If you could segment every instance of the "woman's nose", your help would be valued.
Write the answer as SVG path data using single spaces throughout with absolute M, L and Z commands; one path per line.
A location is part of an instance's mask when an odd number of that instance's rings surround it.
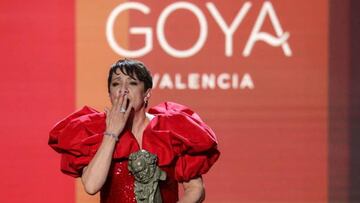
M 128 94 L 129 92 L 127 85 L 126 85 L 122 86 L 122 88 L 120 90 L 120 94 Z

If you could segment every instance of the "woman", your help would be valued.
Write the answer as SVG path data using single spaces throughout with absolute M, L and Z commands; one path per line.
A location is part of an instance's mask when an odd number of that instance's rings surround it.
M 202 202 L 205 193 L 201 175 L 207 172 L 219 157 L 216 138 L 211 129 L 204 124 L 198 115 L 186 107 L 172 102 L 165 102 L 149 109 L 148 114 L 146 111 L 152 88 L 152 77 L 143 63 L 135 60 L 124 59 L 117 62 L 110 69 L 108 79 L 108 90 L 112 106 L 110 109 L 105 109 L 105 113 L 101 113 L 86 106 L 58 123 L 50 132 L 49 145 L 58 152 L 62 154 L 61 165 L 61 170 L 65 173 L 74 177 L 81 177 L 85 191 L 90 194 L 95 194 L 100 190 L 101 203 L 130 202 L 141 202 L 140 196 L 146 193 L 143 188 L 149 181 L 139 187 L 138 170 L 130 167 L 139 165 L 141 169 L 152 178 L 150 171 L 165 175 L 154 180 L 147 198 L 156 196 L 156 185 L 159 185 L 161 197 L 163 202 Z M 152 164 L 157 168 L 149 169 L 144 169 L 141 164 L 147 161 L 131 160 L 128 157 L 148 157 L 148 155 L 133 156 L 140 152 L 146 152 L 154 157 Z M 182 183 L 185 193 L 179 201 L 178 196 L 178 183 Z M 127 164 L 131 161 L 138 164 Z

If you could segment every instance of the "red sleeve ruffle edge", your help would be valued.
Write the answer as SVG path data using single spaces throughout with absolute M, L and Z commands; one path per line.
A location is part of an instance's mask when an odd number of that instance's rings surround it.
M 203 174 L 207 173 L 214 163 L 218 160 L 220 153 L 217 147 L 218 142 L 214 133 L 201 119 L 198 114 L 197 114 L 187 107 L 173 102 L 165 102 L 150 109 L 149 113 L 157 115 L 157 123 L 161 126 L 154 127 L 160 130 L 166 129 L 169 132 L 173 150 L 176 157 L 175 172 L 175 177 L 178 182 L 186 182 Z
M 73 177 L 80 177 L 82 174 L 82 169 L 89 163 L 96 152 L 101 142 L 103 129 L 105 128 L 104 123 L 104 114 L 86 106 L 81 109 L 73 113 L 55 125 L 50 132 L 48 144 L 56 151 L 61 154 L 61 171 L 64 173 Z

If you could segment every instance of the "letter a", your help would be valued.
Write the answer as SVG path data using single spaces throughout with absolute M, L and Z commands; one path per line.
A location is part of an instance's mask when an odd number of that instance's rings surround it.
M 267 1 L 265 1 L 257 19 L 248 41 L 243 52 L 243 57 L 247 57 L 249 56 L 254 45 L 256 41 L 263 41 L 275 47 L 281 46 L 283 50 L 285 55 L 289 57 L 292 56 L 292 52 L 289 45 L 288 45 L 287 41 L 290 35 L 287 31 L 284 33 L 282 29 L 271 2 Z M 272 26 L 273 26 L 276 33 L 277 37 L 273 36 L 268 33 L 260 31 L 265 19 L 265 17 L 268 13 Z

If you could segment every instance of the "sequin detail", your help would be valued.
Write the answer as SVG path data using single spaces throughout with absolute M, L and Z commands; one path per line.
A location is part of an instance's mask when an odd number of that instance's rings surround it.
M 134 178 L 128 170 L 127 165 L 127 161 L 123 161 L 121 162 L 114 162 L 110 169 L 108 178 L 106 182 L 101 191 L 101 203 L 136 203 L 134 192 Z
M 131 173 L 128 169 L 128 160 L 124 160 L 119 162 L 113 162 L 110 169 L 108 178 L 102 189 L 100 194 L 101 198 L 100 203 L 136 203 L 136 200 L 134 192 L 134 178 Z M 174 167 L 173 166 L 169 167 L 162 167 L 161 169 L 165 171 L 168 175 L 166 181 L 162 181 L 159 183 L 161 195 L 162 195 L 163 203 L 176 203 L 178 200 L 178 184 L 174 177 Z

